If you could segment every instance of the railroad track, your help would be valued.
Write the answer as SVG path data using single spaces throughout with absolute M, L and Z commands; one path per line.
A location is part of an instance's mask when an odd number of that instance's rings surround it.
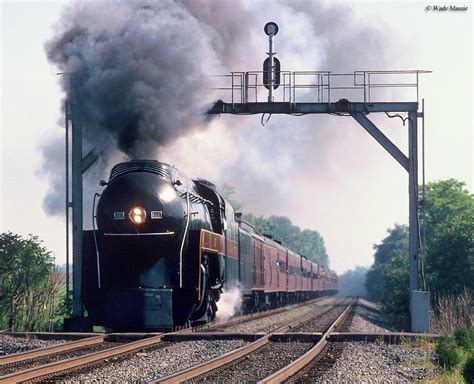
M 3 376 L 38 365 L 38 362 L 52 360 L 61 360 L 69 353 L 76 353 L 95 348 L 104 344 L 105 340 L 105 335 L 99 335 L 61 344 L 40 348 L 18 353 L 11 354 L 0 357 L 0 375 Z
M 95 379 L 99 371 L 104 380 L 111 375 L 117 375 L 116 380 L 130 381 L 133 376 L 129 376 L 130 364 L 139 360 L 135 367 L 138 371 L 142 371 L 149 363 L 151 369 L 132 380 L 145 382 L 158 375 L 171 375 L 153 380 L 151 382 L 174 382 L 198 380 L 203 383 L 224 365 L 230 366 L 238 361 L 244 361 L 254 354 L 259 353 L 267 358 L 265 365 L 266 373 L 258 377 L 255 382 L 270 383 L 283 382 L 290 376 L 292 382 L 303 372 L 309 369 L 320 356 L 325 354 L 325 348 L 329 342 L 354 340 L 363 341 L 383 340 L 394 343 L 403 339 L 418 338 L 420 334 L 394 333 L 375 334 L 353 333 L 336 333 L 334 328 L 340 328 L 350 311 L 349 307 L 344 308 L 344 312 L 339 314 L 338 319 L 329 326 L 324 326 L 324 333 L 320 332 L 302 333 L 305 324 L 314 322 L 315 317 L 322 319 L 326 316 L 335 316 L 334 309 L 322 306 L 312 308 L 319 310 L 305 314 L 300 318 L 269 332 L 238 334 L 219 331 L 227 322 L 221 322 L 204 328 L 209 331 L 216 327 L 217 332 L 206 332 L 186 329 L 175 332 L 151 335 L 146 339 L 141 340 L 78 357 L 36 367 L 0 377 L 0 383 L 30 381 L 73 380 L 77 376 Z M 183 364 L 184 355 L 177 351 L 185 351 L 188 347 L 186 341 L 199 344 L 200 340 L 205 341 L 205 347 L 200 349 L 204 356 L 199 359 L 194 358 Z M 29 356 L 31 361 L 48 349 L 63 346 L 74 352 L 73 343 L 65 343 L 60 345 L 22 353 L 17 355 Z M 104 334 L 79 341 L 92 344 L 81 348 L 99 346 L 101 337 L 104 343 L 108 342 Z M 280 364 L 268 364 L 268 358 L 265 354 L 271 353 L 272 349 L 282 352 L 276 355 Z M 212 351 L 206 347 L 214 349 L 216 343 L 229 344 L 208 354 L 204 351 Z M 118 363 L 126 366 L 125 373 L 120 372 L 117 376 Z M 102 364 L 104 360 L 110 358 L 114 363 Z M 146 363 L 140 356 L 150 354 Z M 255 320 L 256 316 L 246 316 L 247 321 Z M 227 324 L 233 324 L 237 320 L 231 319 Z M 106 335 L 113 339 L 120 335 Z M 14 355 L 8 355 L 11 364 Z M 175 360 L 171 367 L 169 357 Z M 208 362 L 196 364 L 205 360 L 207 355 Z M 422 335 L 432 338 L 437 335 Z M 91 370 L 92 365 L 98 367 Z M 266 316 L 274 314 L 269 312 Z M 186 366 L 190 368 L 182 370 Z
M 302 370 L 302 369 L 320 356 L 329 342 L 329 338 L 332 332 L 338 327 L 342 325 L 348 316 L 356 301 L 352 301 L 346 308 L 327 329 L 323 334 L 318 342 L 309 350 L 303 355 L 278 371 L 260 381 L 259 384 L 269 384 L 280 383 L 295 375 Z
M 254 321 L 261 319 L 270 317 L 281 313 L 290 312 L 299 308 L 316 304 L 322 301 L 325 301 L 331 298 L 331 296 L 326 296 L 317 298 L 300 303 L 290 305 L 272 310 L 244 315 L 222 321 L 216 321 L 197 327 L 188 330 L 188 332 L 201 332 L 217 330 L 231 327 L 231 326 Z
M 150 383 L 159 383 L 168 384 L 186 381 L 199 380 L 199 382 L 206 382 L 206 376 L 211 375 L 210 381 L 220 381 L 229 379 L 229 378 L 212 376 L 213 372 L 224 368 L 230 364 L 244 359 L 254 352 L 259 351 L 265 348 L 270 344 L 271 340 L 277 338 L 281 334 L 300 327 L 304 324 L 314 320 L 314 318 L 330 312 L 333 308 L 329 308 L 321 313 L 311 313 L 304 315 L 298 319 L 284 325 L 273 331 L 263 335 L 255 341 L 245 346 L 203 363 L 162 378 L 150 381 Z M 325 346 L 327 336 L 340 324 L 342 323 L 352 307 L 353 302 L 350 302 L 341 315 L 329 326 L 324 334 L 317 334 L 319 340 L 304 356 L 311 352 L 316 348 L 318 351 L 321 345 Z M 293 362 L 285 368 L 291 371 Z M 270 382 L 279 382 L 280 374 L 276 378 L 277 381 L 267 381 Z M 269 380 L 273 380 L 270 375 Z
M 197 331 L 216 329 L 248 321 L 252 321 L 287 311 L 291 311 L 299 307 L 315 303 L 321 298 L 297 304 L 262 313 L 240 316 L 236 318 L 211 324 L 197 329 L 185 329 L 174 332 L 158 334 L 154 334 L 149 337 L 117 346 L 105 345 L 107 339 L 113 339 L 115 335 L 101 335 L 71 342 L 0 357 L 0 371 L 10 372 L 0 377 L 0 383 L 8 383 L 35 380 L 77 370 L 113 357 L 118 357 L 158 345 L 165 337 L 169 338 L 175 336 L 185 334 L 191 334 Z M 67 353 L 82 350 L 85 354 L 44 364 L 33 364 L 40 359 L 54 358 Z M 87 348 L 94 347 L 100 350 L 87 354 Z M 24 370 L 24 364 L 30 367 Z M 11 372 L 11 368 L 15 368 L 16 372 Z

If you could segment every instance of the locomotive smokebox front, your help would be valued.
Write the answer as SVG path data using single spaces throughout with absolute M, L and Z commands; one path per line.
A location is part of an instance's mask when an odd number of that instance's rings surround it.
M 98 232 L 102 234 L 101 250 L 117 263 L 138 268 L 148 268 L 150 264 L 179 252 L 185 228 L 185 209 L 183 201 L 170 182 L 152 173 L 144 172 L 130 172 L 113 180 L 103 192 L 97 207 L 97 218 Z M 140 286 L 156 285 L 156 275 L 152 282 L 147 283 L 143 275 L 142 279 L 138 282 Z M 166 281 L 173 276 L 167 273 L 159 283 L 163 285 L 171 285 L 171 281 Z

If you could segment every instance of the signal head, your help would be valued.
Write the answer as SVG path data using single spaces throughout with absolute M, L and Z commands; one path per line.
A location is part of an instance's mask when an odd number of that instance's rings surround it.
M 279 29 L 278 25 L 274 22 L 269 22 L 264 26 L 264 30 L 265 32 L 268 36 L 277 34 Z

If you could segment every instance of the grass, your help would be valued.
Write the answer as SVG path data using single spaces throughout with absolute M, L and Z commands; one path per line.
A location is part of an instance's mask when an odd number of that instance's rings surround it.
M 431 328 L 433 332 L 440 334 L 446 332 L 453 334 L 457 328 L 461 325 L 469 326 L 474 324 L 474 309 L 473 307 L 474 299 L 470 290 L 465 289 L 462 293 L 456 296 L 449 295 L 447 296 L 441 296 L 434 298 L 434 301 L 430 317 Z
M 441 367 L 427 355 L 423 359 L 419 359 L 409 362 L 407 362 L 411 367 L 419 369 L 426 369 L 430 372 L 429 377 L 422 380 L 421 383 L 424 384 L 440 383 L 445 384 L 452 384 L 457 383 L 461 384 L 465 382 L 462 375 L 460 371 L 456 369 L 451 371 L 445 370 Z M 406 345 L 408 346 L 431 350 L 436 349 L 436 343 L 432 342 L 430 343 L 420 343 L 422 344 L 408 342 Z
M 429 376 L 420 382 L 427 384 L 436 383 L 444 383 L 448 384 L 455 383 L 466 383 L 462 374 L 462 368 L 468 354 L 468 351 L 463 350 L 463 346 L 470 348 L 469 340 L 472 341 L 472 333 L 467 329 L 459 328 L 456 333 L 456 336 L 446 334 L 439 339 L 435 340 L 422 337 L 413 338 L 401 337 L 399 344 L 405 348 L 418 348 L 426 351 L 425 357 L 411 359 L 403 363 L 415 369 L 425 369 L 429 371 Z M 439 354 L 445 358 L 451 366 L 442 366 L 441 363 L 436 361 L 436 357 L 440 358 Z M 387 345 L 381 337 L 375 343 L 379 345 Z
M 436 347 L 436 341 L 427 338 L 421 337 L 411 338 L 407 338 L 402 336 L 401 338 L 400 345 L 404 347 L 411 348 L 417 348 L 429 351 L 433 351 Z
M 457 383 L 461 384 L 465 382 L 460 372 L 458 371 L 449 372 L 445 371 L 435 370 L 433 376 L 427 379 L 422 380 L 421 383 L 424 384 L 440 383 L 445 384 L 453 384 Z
M 474 382 L 473 378 L 474 366 L 474 298 L 471 290 L 465 289 L 462 293 L 456 296 L 444 296 L 435 298 L 433 308 L 430 319 L 433 331 L 442 335 L 438 340 L 436 346 L 435 355 L 437 367 L 434 371 L 434 377 L 424 381 L 424 383 L 470 383 Z M 467 360 L 471 363 L 466 364 Z

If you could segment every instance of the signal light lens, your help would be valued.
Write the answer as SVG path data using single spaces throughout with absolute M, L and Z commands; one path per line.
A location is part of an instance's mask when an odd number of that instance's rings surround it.
M 146 216 L 146 212 L 143 208 L 139 207 L 135 207 L 130 211 L 129 216 L 130 220 L 135 224 L 142 224 L 144 221 L 145 223 Z

